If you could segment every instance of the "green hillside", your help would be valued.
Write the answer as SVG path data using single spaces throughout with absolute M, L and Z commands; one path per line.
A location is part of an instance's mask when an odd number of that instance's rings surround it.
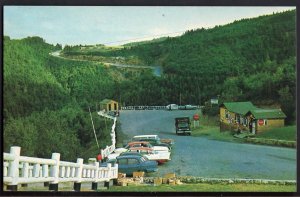
M 109 134 L 112 122 L 101 118 L 95 113 L 97 105 L 103 98 L 113 98 L 114 92 L 109 90 L 115 83 L 108 71 L 103 65 L 99 65 L 67 60 L 50 56 L 49 53 L 59 49 L 59 46 L 53 46 L 45 43 L 43 39 L 38 37 L 27 38 L 20 40 L 12 40 L 8 37 L 4 37 L 4 109 L 4 151 L 7 152 L 12 145 L 22 146 L 22 155 L 43 157 L 49 158 L 53 152 L 59 152 L 64 160 L 75 160 L 79 157 L 86 159 L 90 157 L 95 157 L 98 153 L 88 110 L 89 106 L 93 112 L 93 116 L 95 127 L 101 148 L 111 143 Z
M 281 13 L 236 21 L 230 24 L 209 29 L 202 29 L 187 31 L 184 35 L 152 43 L 145 43 L 141 45 L 133 45 L 123 49 L 106 51 L 95 54 L 85 53 L 87 59 L 103 57 L 113 57 L 134 58 L 146 65 L 162 65 L 164 75 L 160 78 L 141 77 L 137 80 L 139 87 L 133 83 L 129 85 L 134 93 L 147 97 L 142 99 L 135 98 L 136 103 L 132 103 L 133 99 L 125 95 L 124 99 L 131 104 L 160 104 L 179 103 L 180 99 L 182 104 L 203 104 L 207 100 L 218 95 L 225 101 L 243 101 L 250 100 L 258 105 L 268 105 L 281 106 L 288 116 L 288 120 L 293 120 L 295 115 L 296 55 L 296 11 L 292 10 Z M 64 54 L 68 57 L 68 51 Z

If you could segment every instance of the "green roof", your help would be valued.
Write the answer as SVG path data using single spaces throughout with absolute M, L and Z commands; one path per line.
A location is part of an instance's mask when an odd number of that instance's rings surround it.
M 220 106 L 225 106 L 228 111 L 233 112 L 235 113 L 244 115 L 245 114 L 250 110 L 258 109 L 258 108 L 254 106 L 251 102 L 225 102 Z
M 256 119 L 262 119 L 266 118 L 267 119 L 279 119 L 286 118 L 286 115 L 279 109 L 256 109 L 252 110 L 249 110 L 247 114 L 251 113 Z
M 117 102 L 116 101 L 109 99 L 105 99 L 101 101 L 100 104 L 105 104 L 109 103 L 113 101 L 113 102 Z

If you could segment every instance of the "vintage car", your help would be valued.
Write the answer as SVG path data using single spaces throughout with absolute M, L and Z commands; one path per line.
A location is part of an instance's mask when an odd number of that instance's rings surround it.
M 169 148 L 170 151 L 171 149 L 171 148 L 174 143 L 175 142 L 171 139 L 160 139 L 158 135 L 137 135 L 132 138 L 132 141 L 145 141 L 150 142 L 151 145 L 156 146 L 164 146 Z
M 120 155 L 120 154 L 129 150 L 129 148 L 136 147 L 146 147 L 157 152 L 169 152 L 169 151 L 168 147 L 162 146 L 153 146 L 149 143 L 151 142 L 141 141 L 138 141 L 134 142 L 130 142 L 123 148 L 119 148 L 115 149 L 114 153 L 108 155 L 108 159 L 113 159 Z
M 176 104 L 170 104 L 166 106 L 166 109 L 169 110 L 178 110 L 179 108 L 180 107 Z
M 113 166 L 116 162 L 118 165 L 118 172 L 123 173 L 124 173 L 129 176 L 133 174 L 133 172 L 139 171 L 150 172 L 154 172 L 158 170 L 157 166 L 158 166 L 157 162 L 155 161 L 150 161 L 144 158 L 143 156 L 139 155 L 122 155 L 124 156 L 119 156 L 115 159 L 113 160 L 109 160 L 101 165 L 101 167 L 106 167 L 108 162 L 113 164 Z
M 128 152 L 137 152 L 141 154 L 145 157 L 146 157 L 150 160 L 156 161 L 159 163 L 157 164 L 162 164 L 172 159 L 170 157 L 170 152 L 158 152 L 153 150 L 153 149 L 145 147 L 131 147 L 133 148 L 129 148 Z

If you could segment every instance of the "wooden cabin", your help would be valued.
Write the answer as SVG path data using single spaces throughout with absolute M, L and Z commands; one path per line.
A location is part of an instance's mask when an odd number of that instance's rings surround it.
M 244 116 L 248 111 L 252 109 L 256 109 L 256 107 L 250 102 L 225 102 L 220 105 L 220 129 L 221 131 L 228 130 L 234 131 L 243 130 L 249 130 L 249 117 Z
M 259 132 L 267 130 L 271 128 L 284 126 L 284 120 L 287 116 L 279 109 L 261 109 L 255 106 L 250 102 L 225 102 L 220 105 L 220 131 L 228 130 L 237 132 L 242 131 L 249 131 L 255 134 Z
M 283 127 L 285 125 L 285 121 L 286 115 L 280 110 L 282 109 L 254 109 L 256 110 L 251 110 L 245 114 L 251 121 L 252 123 L 252 125 L 250 129 L 252 132 L 253 133 L 259 133 L 263 131 L 265 131 L 271 128 L 279 127 Z
M 100 110 L 105 110 L 106 112 L 111 111 L 118 111 L 119 107 L 119 106 L 118 102 L 115 101 L 110 99 L 105 99 L 101 101 L 100 104 Z

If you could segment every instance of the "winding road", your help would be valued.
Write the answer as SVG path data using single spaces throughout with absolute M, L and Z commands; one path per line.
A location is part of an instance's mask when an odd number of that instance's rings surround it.
M 152 69 L 155 76 L 161 76 L 162 72 L 162 67 L 158 65 L 156 66 L 149 66 L 137 65 L 133 65 L 117 63 L 102 62 L 86 60 L 83 60 L 68 58 L 60 56 L 60 51 L 61 50 L 49 53 L 49 55 L 60 58 L 75 61 L 81 61 L 95 63 L 101 63 L 108 66 L 112 66 L 122 68 L 133 68 L 148 69 Z
M 277 147 L 259 145 L 235 143 L 211 140 L 204 137 L 182 136 L 175 135 L 174 117 L 187 116 L 192 117 L 195 112 L 194 110 L 188 111 L 181 110 L 175 111 L 153 110 L 146 111 L 123 110 L 119 119 L 121 123 L 121 130 L 130 137 L 135 135 L 150 134 L 157 134 L 162 138 L 171 138 L 176 140 L 172 150 L 172 160 L 165 164 L 160 166 L 158 171 L 150 176 L 162 175 L 170 172 L 174 172 L 178 175 L 185 176 L 198 176 L 210 178 L 250 178 L 267 179 L 292 180 L 296 180 L 296 149 Z

